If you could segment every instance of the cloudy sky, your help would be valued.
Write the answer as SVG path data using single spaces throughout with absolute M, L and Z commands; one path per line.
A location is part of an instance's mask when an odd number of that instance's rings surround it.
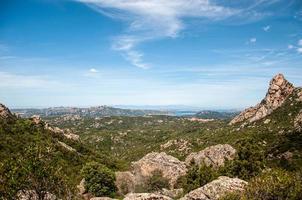
M 2 0 L 0 4 L 0 101 L 11 107 L 26 107 L 114 105 L 188 105 L 206 108 L 242 108 L 253 105 L 264 97 L 270 78 L 277 73 L 282 73 L 297 86 L 302 84 L 302 2 L 298 0 L 243 0 L 239 1 L 223 0 L 20 0 Z

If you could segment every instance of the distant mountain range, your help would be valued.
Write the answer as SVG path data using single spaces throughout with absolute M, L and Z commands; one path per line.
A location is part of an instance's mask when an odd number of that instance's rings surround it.
M 82 108 L 72 107 L 58 107 L 44 108 L 38 109 L 40 108 L 16 109 L 12 109 L 12 113 L 13 112 L 22 117 L 30 117 L 33 115 L 38 115 L 42 117 L 52 117 L 66 115 L 78 115 L 82 117 L 95 117 L 118 116 L 134 116 L 157 115 L 167 115 L 172 114 L 167 111 L 151 110 L 126 109 L 117 108 L 106 106 L 99 106 L 97 107 Z
M 30 117 L 34 115 L 38 115 L 42 117 L 56 117 L 64 115 L 71 115 L 83 117 L 97 117 L 120 116 L 129 116 L 133 117 L 137 116 L 156 115 L 169 115 L 173 116 L 196 117 L 206 119 L 228 119 L 234 117 L 239 112 L 235 111 L 213 111 L 207 110 L 203 111 L 192 109 L 194 110 L 188 109 L 170 109 L 157 109 L 143 109 L 138 106 L 137 109 L 123 108 L 119 108 L 107 106 L 100 106 L 96 107 L 83 108 L 73 107 L 61 107 L 39 108 L 24 108 L 12 109 L 12 112 L 22 117 L 26 118 Z

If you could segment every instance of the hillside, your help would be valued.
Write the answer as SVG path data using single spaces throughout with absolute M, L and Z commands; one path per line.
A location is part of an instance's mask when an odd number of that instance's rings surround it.
M 231 120 L 195 121 L 185 117 L 167 116 L 141 116 L 131 117 L 127 116 L 93 117 L 72 117 L 60 116 L 42 117 L 44 121 L 36 121 L 37 118 L 27 119 L 18 118 L 12 115 L 6 107 L 2 106 L 1 112 L 1 130 L 0 152 L 1 162 L 0 179 L 2 183 L 0 189 L 0 194 L 9 199 L 22 189 L 30 190 L 40 177 L 36 170 L 28 172 L 33 174 L 34 179 L 28 180 L 25 175 L 33 164 L 38 165 L 43 174 L 49 183 L 63 183 L 59 188 L 52 185 L 46 184 L 47 188 L 43 189 L 59 197 L 83 198 L 77 194 L 76 187 L 84 177 L 88 181 L 83 193 L 84 197 L 101 195 L 130 200 L 153 199 L 177 199 L 182 196 L 184 200 L 216 200 L 222 198 L 230 192 L 236 192 L 225 199 L 290 199 L 297 200 L 301 199 L 302 189 L 301 177 L 302 171 L 302 88 L 295 87 L 286 80 L 283 75 L 277 75 L 271 81 L 266 96 L 259 104 L 240 113 Z M 89 170 L 93 169 L 93 176 L 89 176 L 79 173 L 84 166 L 92 161 L 103 164 L 115 173 L 116 181 L 111 193 L 103 193 L 97 186 L 104 184 L 98 177 L 97 170 L 104 169 L 96 164 L 89 164 Z M 79 139 L 75 140 L 66 138 L 67 133 L 79 134 Z M 65 184 L 68 192 L 60 191 Z M 17 176 L 19 181 L 15 183 L 12 178 Z M 213 112 L 204 112 L 213 116 Z

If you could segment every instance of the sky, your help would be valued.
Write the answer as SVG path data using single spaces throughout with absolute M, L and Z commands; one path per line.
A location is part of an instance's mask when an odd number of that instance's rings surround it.
M 10 107 L 86 106 L 109 105 L 183 105 L 217 109 L 240 109 L 257 104 L 265 95 L 270 80 L 276 73 L 283 73 L 288 80 L 297 86 L 302 86 L 302 0 L 292 0 L 165 0 L 1 0 L 0 5 L 0 102 Z

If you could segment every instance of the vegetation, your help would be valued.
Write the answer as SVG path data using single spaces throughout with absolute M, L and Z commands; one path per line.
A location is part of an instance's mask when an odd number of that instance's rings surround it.
M 169 188 L 169 183 L 168 179 L 164 178 L 162 172 L 158 170 L 155 170 L 152 174 L 152 176 L 151 177 L 147 179 L 146 184 L 146 191 L 151 192 L 153 192 L 161 190 L 163 188 Z
M 101 164 L 94 162 L 90 162 L 92 163 L 88 163 L 83 167 L 82 172 L 83 176 L 85 179 L 85 189 L 89 192 L 96 196 L 108 196 L 112 197 L 114 196 L 116 191 L 115 180 L 115 176 L 114 172 L 105 166 Z
M 265 200 L 270 200 L 274 199 L 279 200 L 298 200 L 302 199 L 302 183 L 301 174 L 296 174 L 279 169 L 274 169 L 265 172 L 259 176 L 252 179 L 246 188 L 244 192 L 240 194 L 238 193 L 228 194 L 220 199 L 223 200 L 260 200 L 258 199 Z
M 212 168 L 208 166 L 204 165 L 199 166 L 193 163 L 192 165 L 185 176 L 179 178 L 178 181 L 178 186 L 179 188 L 183 188 L 185 193 L 186 193 L 197 188 L 201 187 L 206 184 L 212 181 L 218 177 L 218 171 L 217 171 Z

